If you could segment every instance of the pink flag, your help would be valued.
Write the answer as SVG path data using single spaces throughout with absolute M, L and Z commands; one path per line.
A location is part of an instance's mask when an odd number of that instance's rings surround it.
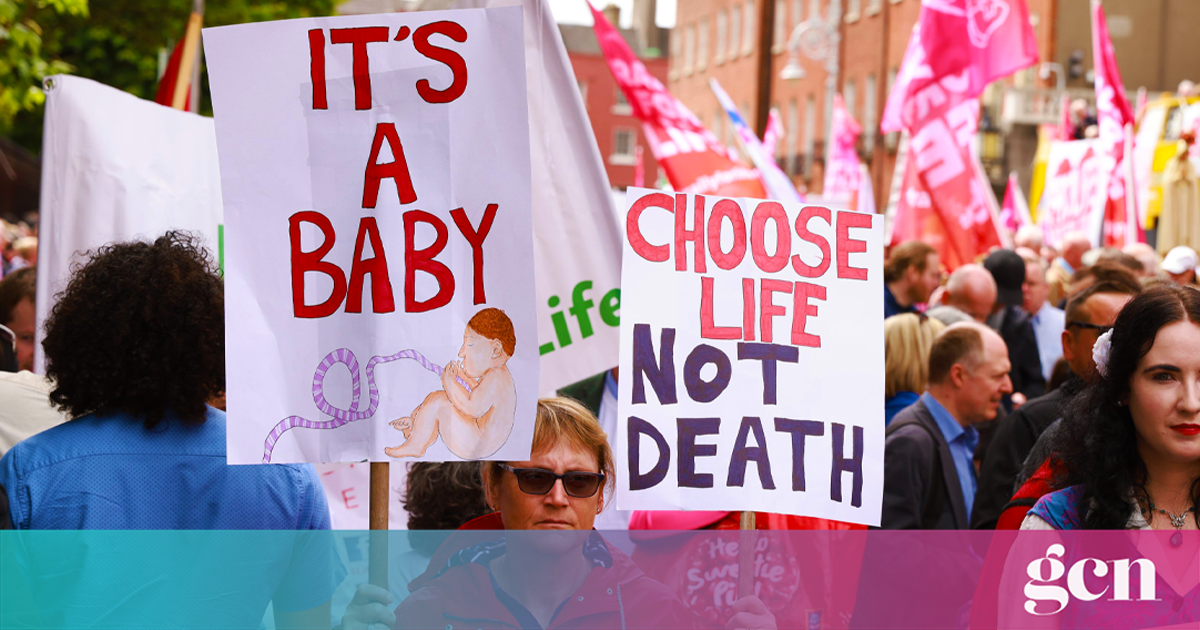
M 1013 234 L 1025 225 L 1031 225 L 1032 221 L 1027 201 L 1026 201 L 1015 172 L 1012 172 L 1009 177 L 1000 215 L 1001 224 Z
M 967 263 L 1006 241 L 997 224 L 995 203 L 988 191 L 989 184 L 971 150 L 979 120 L 978 97 L 989 82 L 1037 62 L 1036 44 L 1024 0 L 925 0 L 885 111 L 882 128 L 885 133 L 903 129 L 911 134 L 911 148 L 906 158 L 904 186 L 893 223 L 892 244 L 917 238 L 935 245 L 948 269 Z
M 589 4 L 594 20 L 594 30 L 601 49 L 616 81 L 626 96 L 635 116 L 640 119 L 651 151 L 671 184 L 677 191 L 735 197 L 767 198 L 766 188 L 758 170 L 740 160 L 716 138 L 684 104 L 670 94 L 658 79 L 649 73 L 642 62 L 636 58 L 625 41 L 600 12 Z
M 634 186 L 639 187 L 644 187 L 645 183 L 645 168 L 643 147 L 639 144 L 636 148 L 635 157 Z
M 1071 100 L 1069 92 L 1064 92 L 1062 96 L 1061 107 L 1061 116 L 1057 134 L 1057 140 L 1062 141 L 1069 141 L 1074 140 L 1074 126 L 1070 111 Z
M 762 138 L 762 145 L 765 151 L 770 155 L 775 155 L 777 143 L 782 138 L 785 133 L 778 110 L 775 108 L 770 108 L 768 116 L 767 125 Z
M 1131 169 L 1125 169 L 1126 126 L 1135 124 L 1134 113 L 1125 93 L 1112 42 L 1109 36 L 1104 10 L 1099 0 L 1092 0 L 1093 49 L 1096 101 L 1102 176 L 1107 178 L 1107 200 L 1104 207 L 1102 238 L 1101 245 L 1119 248 L 1127 244 L 1145 241 L 1137 218 L 1134 195 L 1126 193 L 1135 189 L 1129 176 Z
M 831 123 L 832 129 L 831 134 L 834 143 L 831 151 L 830 162 L 825 173 L 822 197 L 842 196 L 849 197 L 858 193 L 860 185 L 860 161 L 856 148 L 857 141 L 861 133 L 861 126 L 846 109 L 841 95 L 835 93 Z

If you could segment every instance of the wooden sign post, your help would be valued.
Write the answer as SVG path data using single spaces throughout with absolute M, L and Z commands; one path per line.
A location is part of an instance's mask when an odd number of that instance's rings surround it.
M 374 585 L 388 590 L 388 537 L 389 523 L 388 508 L 390 476 L 389 475 L 389 462 L 370 462 L 369 499 L 369 526 L 370 530 L 369 543 L 368 582 Z
M 742 511 L 740 515 L 740 525 L 739 556 L 738 581 L 738 599 L 754 595 L 754 560 L 757 534 L 756 533 L 756 513 L 752 511 Z

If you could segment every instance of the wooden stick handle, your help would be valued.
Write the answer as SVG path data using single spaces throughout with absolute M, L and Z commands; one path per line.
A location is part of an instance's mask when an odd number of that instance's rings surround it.
M 371 531 L 369 539 L 368 581 L 372 584 L 388 590 L 388 534 L 389 524 L 388 511 L 390 474 L 388 462 L 370 462 L 369 513 L 369 527 Z
M 754 595 L 754 561 L 756 542 L 756 514 L 752 511 L 742 511 L 740 516 L 739 566 L 738 575 L 738 599 Z

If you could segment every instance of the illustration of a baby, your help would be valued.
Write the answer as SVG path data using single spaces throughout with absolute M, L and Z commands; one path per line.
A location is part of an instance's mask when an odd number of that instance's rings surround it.
M 462 347 L 458 355 L 462 361 L 449 363 L 441 374 L 443 389 L 430 393 L 409 417 L 399 418 L 389 424 L 402 432 L 407 440 L 399 446 L 384 449 L 389 457 L 421 457 L 440 435 L 449 450 L 462 459 L 480 459 L 495 453 L 507 440 L 513 426 L 516 406 L 516 389 L 514 380 L 506 365 L 515 350 L 516 339 L 513 324 L 503 310 L 485 307 L 470 319 L 464 332 Z M 459 382 L 460 378 L 468 384 L 469 390 Z

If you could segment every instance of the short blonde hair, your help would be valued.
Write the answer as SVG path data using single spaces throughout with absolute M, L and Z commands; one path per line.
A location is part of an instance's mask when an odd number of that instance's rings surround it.
M 904 391 L 920 393 L 924 391 L 928 382 L 930 350 L 937 335 L 945 328 L 944 324 L 936 319 L 910 313 L 906 313 L 887 318 L 884 323 L 885 341 L 885 396 L 890 398 Z
M 579 402 L 564 396 L 538 399 L 532 449 L 534 453 L 551 449 L 560 441 L 564 440 L 582 451 L 595 454 L 598 462 L 598 471 L 605 475 L 605 495 L 611 498 L 616 479 L 613 453 L 608 442 L 608 437 L 593 414 Z M 503 462 L 489 461 L 484 464 L 484 482 L 496 482 L 503 471 L 498 465 Z

